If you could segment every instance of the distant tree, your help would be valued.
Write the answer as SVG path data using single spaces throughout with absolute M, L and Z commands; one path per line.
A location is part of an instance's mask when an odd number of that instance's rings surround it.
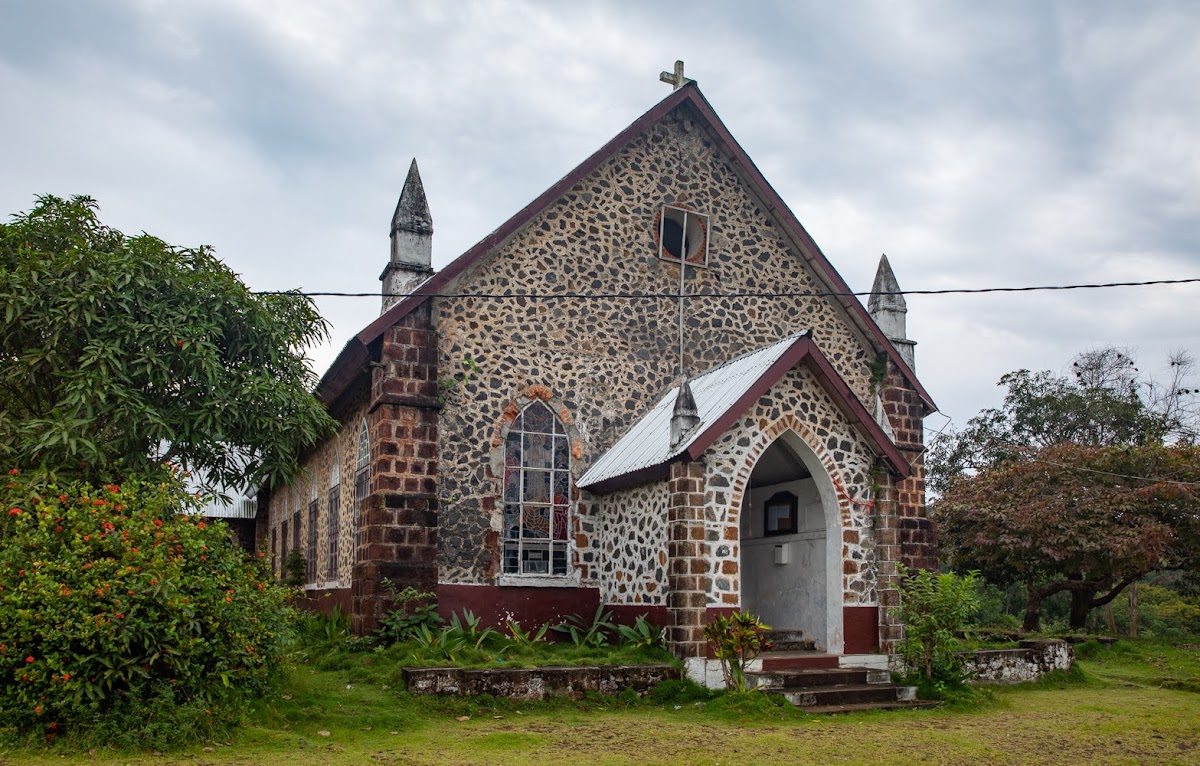
M 284 480 L 296 473 L 301 452 L 333 429 L 333 422 L 311 393 L 315 379 L 302 352 L 325 335 L 326 326 L 311 301 L 300 294 L 255 295 L 206 247 L 178 248 L 147 234 L 129 237 L 99 222 L 94 199 L 42 196 L 30 212 L 16 215 L 0 231 L 0 464 L 41 469 L 59 477 L 96 482 L 139 474 L 166 461 L 184 464 L 217 485 L 234 486 Z
M 1109 603 L 1123 589 L 1151 571 L 1172 569 L 1195 570 L 1200 563 L 1200 447 L 1154 444 L 1101 447 L 1061 443 L 1024 453 L 1018 458 L 951 480 L 933 510 L 944 555 L 954 567 L 976 569 L 994 583 L 1020 582 L 1026 586 L 1025 630 L 1039 629 L 1042 600 L 1064 590 L 1071 595 L 1070 627 L 1083 628 L 1089 610 Z
M 1049 371 L 1018 370 L 1002 377 L 999 384 L 1007 389 L 1002 407 L 986 409 L 971 419 L 961 431 L 951 431 L 933 438 L 926 461 L 928 486 L 935 495 L 943 493 L 953 478 L 1022 459 L 1031 452 L 1058 444 L 1105 446 L 1196 442 L 1200 424 L 1196 405 L 1200 391 L 1189 382 L 1196 366 L 1188 351 L 1173 351 L 1168 360 L 1168 374 L 1162 381 L 1140 371 L 1129 350 L 1106 347 L 1077 354 L 1071 367 L 1072 376 L 1057 375 Z

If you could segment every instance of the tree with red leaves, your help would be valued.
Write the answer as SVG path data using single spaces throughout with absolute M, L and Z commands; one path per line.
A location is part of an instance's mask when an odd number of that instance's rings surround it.
M 1066 443 L 1028 451 L 1023 457 L 952 479 L 933 510 L 939 526 L 939 541 L 954 568 L 977 569 L 993 582 L 1023 582 L 1028 596 L 1024 619 L 1025 630 L 1039 630 L 1042 600 L 1065 590 L 1071 594 L 1070 627 L 1083 628 L 1089 610 L 1107 604 L 1129 585 L 1151 571 L 1178 569 L 1194 571 L 1200 566 L 1200 447 L 1153 445 L 1097 447 Z

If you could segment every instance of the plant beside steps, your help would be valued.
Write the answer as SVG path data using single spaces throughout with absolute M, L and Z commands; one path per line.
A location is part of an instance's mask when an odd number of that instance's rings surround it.
M 916 687 L 891 684 L 889 671 L 878 669 L 833 667 L 829 668 L 798 668 L 747 673 L 747 680 L 750 686 L 766 692 L 782 694 L 792 704 L 814 713 L 833 713 L 863 710 L 927 707 L 938 703 L 916 700 Z M 769 652 L 761 657 L 769 658 Z

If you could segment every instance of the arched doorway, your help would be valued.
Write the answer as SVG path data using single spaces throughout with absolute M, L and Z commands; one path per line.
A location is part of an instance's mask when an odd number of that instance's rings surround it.
M 840 654 L 843 644 L 841 553 L 841 521 L 832 480 L 810 447 L 796 434 L 789 430 L 773 442 L 761 455 L 753 467 L 741 509 L 740 560 L 742 609 L 756 614 L 776 630 L 801 631 L 822 650 Z

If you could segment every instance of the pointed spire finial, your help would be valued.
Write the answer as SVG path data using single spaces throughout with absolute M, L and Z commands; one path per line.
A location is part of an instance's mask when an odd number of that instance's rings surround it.
M 391 232 L 405 231 L 417 234 L 433 234 L 432 219 L 415 157 L 412 162 L 392 219 Z
M 895 310 L 906 311 L 906 301 L 886 255 L 882 254 L 878 265 L 868 304 L 868 311 L 873 314 L 880 310 Z
M 672 449 L 677 448 L 692 432 L 700 423 L 697 406 L 690 385 L 689 379 L 685 376 L 681 381 L 674 404 L 672 416 L 670 423 L 670 445 Z

